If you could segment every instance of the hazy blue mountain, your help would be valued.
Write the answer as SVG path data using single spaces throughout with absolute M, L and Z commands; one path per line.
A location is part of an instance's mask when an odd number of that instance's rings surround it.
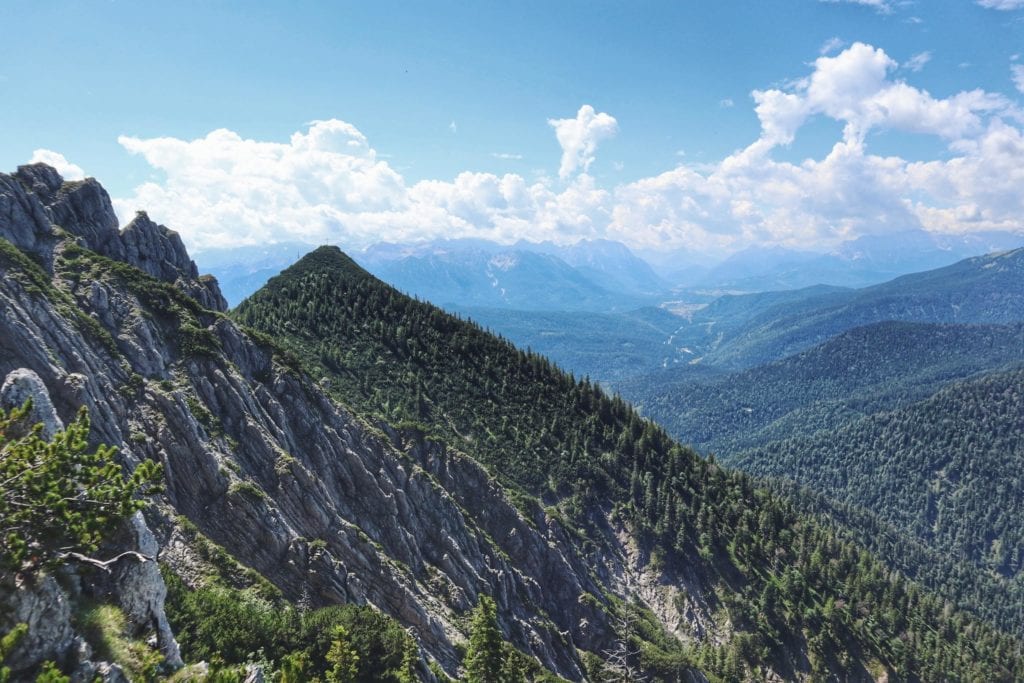
M 543 293 L 542 297 L 525 303 L 535 309 L 543 307 L 536 302 L 556 302 L 545 310 L 511 311 L 516 306 L 456 305 L 452 307 L 518 344 L 548 356 L 565 369 L 616 387 L 627 379 L 641 375 L 658 392 L 662 383 L 701 378 L 718 369 L 754 366 L 782 358 L 857 326 L 892 319 L 947 322 L 966 321 L 1009 322 L 1023 316 L 1012 277 L 983 259 L 932 274 L 921 273 L 887 284 L 861 290 L 821 285 L 791 290 L 721 296 L 706 303 L 668 308 L 682 315 L 652 308 L 609 313 L 557 310 L 560 292 Z M 462 283 L 467 291 L 448 294 L 451 299 L 469 300 L 473 285 L 486 292 L 488 287 L 478 283 Z M 954 300 L 965 297 L 975 302 L 956 312 L 952 307 Z M 435 279 L 450 277 L 453 269 L 439 267 Z M 710 297 L 686 293 L 696 302 Z M 659 373 L 662 368 L 675 368 L 663 378 Z M 996 300 L 1001 300 L 1008 308 L 1000 313 Z M 988 304 L 996 307 L 985 314 Z
M 601 311 L 627 308 L 641 304 L 644 298 L 604 287 L 553 255 L 520 250 L 493 252 L 475 249 L 437 252 L 421 256 L 408 256 L 398 260 L 365 264 L 373 274 L 404 292 L 445 307 L 476 306 L 537 310 L 590 310 Z
M 481 252 L 495 254 L 509 250 L 509 246 L 499 244 L 488 240 L 469 238 L 460 238 L 456 239 L 442 239 L 409 243 L 377 242 L 360 252 L 352 252 L 361 264 L 372 266 L 409 257 L 422 257 L 437 254 L 446 254 L 464 252 Z
M 522 240 L 510 246 L 477 239 L 457 239 L 408 244 L 378 243 L 353 257 L 378 277 L 404 291 L 437 304 L 451 308 L 480 307 L 527 310 L 606 311 L 621 310 L 659 302 L 667 287 L 646 262 L 635 255 L 623 244 L 607 240 L 584 240 L 572 245 L 560 245 L 550 242 L 536 243 Z
M 884 282 L 902 275 L 939 268 L 976 255 L 1024 247 L 1024 234 L 1000 232 L 980 233 L 968 235 L 943 235 L 920 230 L 910 230 L 880 235 L 867 235 L 841 244 L 827 253 L 776 247 L 753 247 L 736 252 L 718 261 L 687 252 L 677 252 L 674 258 L 644 253 L 663 278 L 676 287 L 718 288 L 740 292 L 751 292 L 801 288 L 818 284 L 852 287 L 862 287 Z
M 792 355 L 852 328 L 886 320 L 940 323 L 1011 323 L 1024 318 L 1024 248 L 969 259 L 935 270 L 903 276 L 886 283 L 859 289 L 824 287 L 746 295 L 725 296 L 692 314 L 689 325 L 680 330 L 679 337 L 693 352 L 698 362 L 736 369 L 752 367 Z
M 261 287 L 272 277 L 293 263 L 314 247 L 308 244 L 297 242 L 275 243 L 277 244 L 209 249 L 196 253 L 194 258 L 200 270 L 214 275 L 220 284 L 222 293 L 232 308 Z
M 851 330 L 796 355 L 741 372 L 700 377 L 682 368 L 616 384 L 621 392 L 676 437 L 728 460 L 735 451 L 779 439 L 834 429 L 839 424 L 877 411 L 891 409 L 927 397 L 951 381 L 1015 362 L 1024 362 L 1024 325 L 957 325 L 885 321 Z
M 651 265 L 635 254 L 623 243 L 610 240 L 599 239 L 595 240 L 581 240 L 571 245 L 557 245 L 551 242 L 533 243 L 521 241 L 513 245 L 516 249 L 549 254 L 560 258 L 594 281 L 610 289 L 640 294 L 658 294 L 668 290 L 668 283 L 656 274 Z
M 407 292 L 440 305 L 555 310 L 619 310 L 657 302 L 668 287 L 645 262 L 620 243 L 607 240 L 585 240 L 569 246 L 521 241 L 511 246 L 479 239 L 455 239 L 406 244 L 381 242 L 353 255 L 357 261 L 380 278 Z M 196 260 L 202 270 L 218 277 L 230 306 L 238 303 L 313 247 L 298 243 L 284 243 L 265 246 L 213 249 L 197 253 Z

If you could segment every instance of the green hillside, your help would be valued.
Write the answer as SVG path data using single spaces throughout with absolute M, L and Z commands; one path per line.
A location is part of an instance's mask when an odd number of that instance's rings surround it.
M 744 371 L 697 379 L 689 369 L 621 382 L 615 387 L 679 440 L 729 461 L 737 450 L 759 446 L 778 439 L 809 435 L 882 410 L 892 409 L 929 396 L 950 381 L 1007 364 L 1024 361 L 1024 325 L 958 325 L 894 322 L 890 321 L 857 328 L 794 356 Z
M 898 577 L 866 552 L 843 540 L 739 473 L 727 471 L 674 443 L 661 429 L 588 382 L 563 374 L 542 357 L 520 351 L 477 327 L 404 296 L 367 274 L 335 248 L 320 248 L 277 277 L 235 311 L 237 319 L 277 341 L 353 409 L 395 421 L 412 421 L 484 462 L 499 479 L 519 491 L 523 506 L 554 505 L 580 535 L 580 549 L 599 567 L 604 541 L 620 523 L 648 549 L 656 566 L 686 568 L 705 577 L 734 631 L 723 647 L 706 642 L 683 648 L 638 625 L 630 634 L 641 641 L 642 662 L 649 671 L 672 681 L 693 665 L 728 680 L 772 669 L 789 678 L 799 669 L 820 680 L 829 672 L 841 678 L 863 679 L 884 674 L 907 680 L 964 679 L 1011 680 L 1024 676 L 1017 642 L 955 610 L 944 610 L 943 601 Z
M 1021 575 L 1024 565 L 1024 369 L 1017 368 L 953 384 L 926 400 L 898 410 L 877 413 L 846 425 L 832 434 L 782 440 L 738 455 L 735 464 L 758 475 L 789 478 L 840 502 L 861 507 L 945 553 L 995 575 L 1011 579 Z

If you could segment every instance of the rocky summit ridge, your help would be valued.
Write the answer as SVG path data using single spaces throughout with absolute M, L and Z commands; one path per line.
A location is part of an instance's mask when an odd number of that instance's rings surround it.
M 611 646 L 613 634 L 593 595 L 602 593 L 560 522 L 543 514 L 528 520 L 510 503 L 501 487 L 473 460 L 437 444 L 366 424 L 329 399 L 310 378 L 279 361 L 273 348 L 248 335 L 227 318 L 215 280 L 199 277 L 178 235 L 141 214 L 120 231 L 107 193 L 94 179 L 65 183 L 52 168 L 36 164 L 0 177 L 0 236 L 32 259 L 24 264 L 7 250 L 0 261 L 4 283 L 0 290 L 0 377 L 31 378 L 37 406 L 53 403 L 52 420 L 70 420 L 82 404 L 90 410 L 94 442 L 116 445 L 127 467 L 147 457 L 162 462 L 166 473 L 166 495 L 132 523 L 153 542 L 160 561 L 188 575 L 198 552 L 183 530 L 182 519 L 293 598 L 314 605 L 348 602 L 372 604 L 413 630 L 425 654 L 453 674 L 459 666 L 457 644 L 465 641 L 464 615 L 483 594 L 494 595 L 508 638 L 551 670 L 576 681 L 583 678 L 577 648 L 599 650 Z M 16 591 L 3 597 L 16 607 L 0 618 L 0 631 L 25 614 L 46 612 L 39 622 L 51 625 L 23 647 L 16 661 L 24 670 L 46 659 L 64 661 L 79 656 L 62 587 L 49 579 L 34 592 Z M 206 332 L 213 353 L 195 353 L 182 343 L 180 329 L 191 325 Z M 156 599 L 149 613 L 130 612 L 140 634 L 167 622 Z M 161 646 L 171 662 L 177 656 L 171 633 L 161 630 Z M 138 602 L 134 594 L 115 582 L 104 589 L 119 593 L 122 604 Z M 176 316 L 154 305 L 153 289 L 182 312 Z M 641 580 L 625 562 L 619 569 L 623 585 Z M 31 276 L 43 274 L 55 292 L 43 291 Z M 162 592 L 159 573 L 150 577 L 154 594 Z M 138 270 L 110 272 L 115 261 Z M 87 259 L 95 269 L 73 273 Z M 9 407 L 26 394 L 10 392 Z M 192 311 L 181 299 L 187 297 L 200 304 Z M 137 545 L 126 531 L 122 546 Z

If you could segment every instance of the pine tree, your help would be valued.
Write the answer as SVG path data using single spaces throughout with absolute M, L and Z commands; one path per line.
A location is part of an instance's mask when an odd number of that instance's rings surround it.
M 471 624 L 470 642 L 465 655 L 464 664 L 467 670 L 467 682 L 472 683 L 494 683 L 500 679 L 503 660 L 502 651 L 503 639 L 497 623 L 496 606 L 493 600 L 486 596 L 481 596 L 479 604 L 474 613 Z
M 414 639 L 411 636 L 407 638 L 403 651 L 403 655 L 401 664 L 397 674 L 398 683 L 415 683 L 418 679 L 416 673 L 417 664 L 419 659 L 418 648 Z
M 328 663 L 332 665 L 331 669 L 327 671 L 326 678 L 329 683 L 353 683 L 357 680 L 359 656 L 353 646 L 347 629 L 341 625 L 337 625 L 332 632 L 332 642 L 326 658 Z
M 136 495 L 155 492 L 162 473 L 160 465 L 151 461 L 142 462 L 130 477 L 125 477 L 112 447 L 101 446 L 94 450 L 88 447 L 89 419 L 84 407 L 74 421 L 47 441 L 42 438 L 41 424 L 31 427 L 25 424 L 31 408 L 31 402 L 8 413 L 0 409 L 0 566 L 20 571 L 33 570 L 42 566 L 58 564 L 70 557 L 87 561 L 91 559 L 81 554 L 95 552 L 103 538 L 123 520 L 144 506 Z
M 283 657 L 277 679 L 278 683 L 298 683 L 305 679 L 306 657 L 304 653 L 297 652 Z

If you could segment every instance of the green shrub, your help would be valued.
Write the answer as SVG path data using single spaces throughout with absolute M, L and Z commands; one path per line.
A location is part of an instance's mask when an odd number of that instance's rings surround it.
M 399 624 L 392 619 L 368 607 L 344 605 L 304 611 L 282 600 L 267 600 L 250 589 L 239 590 L 219 585 L 209 585 L 190 591 L 177 576 L 169 574 L 165 576 L 168 587 L 167 613 L 185 658 L 192 661 L 208 660 L 218 654 L 226 665 L 242 664 L 255 658 L 259 652 L 276 667 L 294 668 L 299 656 L 305 662 L 303 671 L 308 680 L 325 675 L 329 668 L 328 657 L 337 627 L 344 627 L 347 643 L 358 656 L 355 681 L 397 682 L 406 651 L 415 645 Z
M 126 518 L 145 505 L 138 495 L 156 492 L 162 475 L 161 465 L 151 461 L 142 462 L 131 475 L 126 477 L 115 459 L 116 449 L 104 445 L 92 450 L 88 447 L 89 419 L 84 407 L 66 429 L 57 433 L 48 442 L 41 437 L 41 424 L 29 428 L 26 423 L 32 405 L 7 412 L 0 409 L 0 565 L 23 571 L 61 563 L 74 553 L 93 553 L 103 540 Z

